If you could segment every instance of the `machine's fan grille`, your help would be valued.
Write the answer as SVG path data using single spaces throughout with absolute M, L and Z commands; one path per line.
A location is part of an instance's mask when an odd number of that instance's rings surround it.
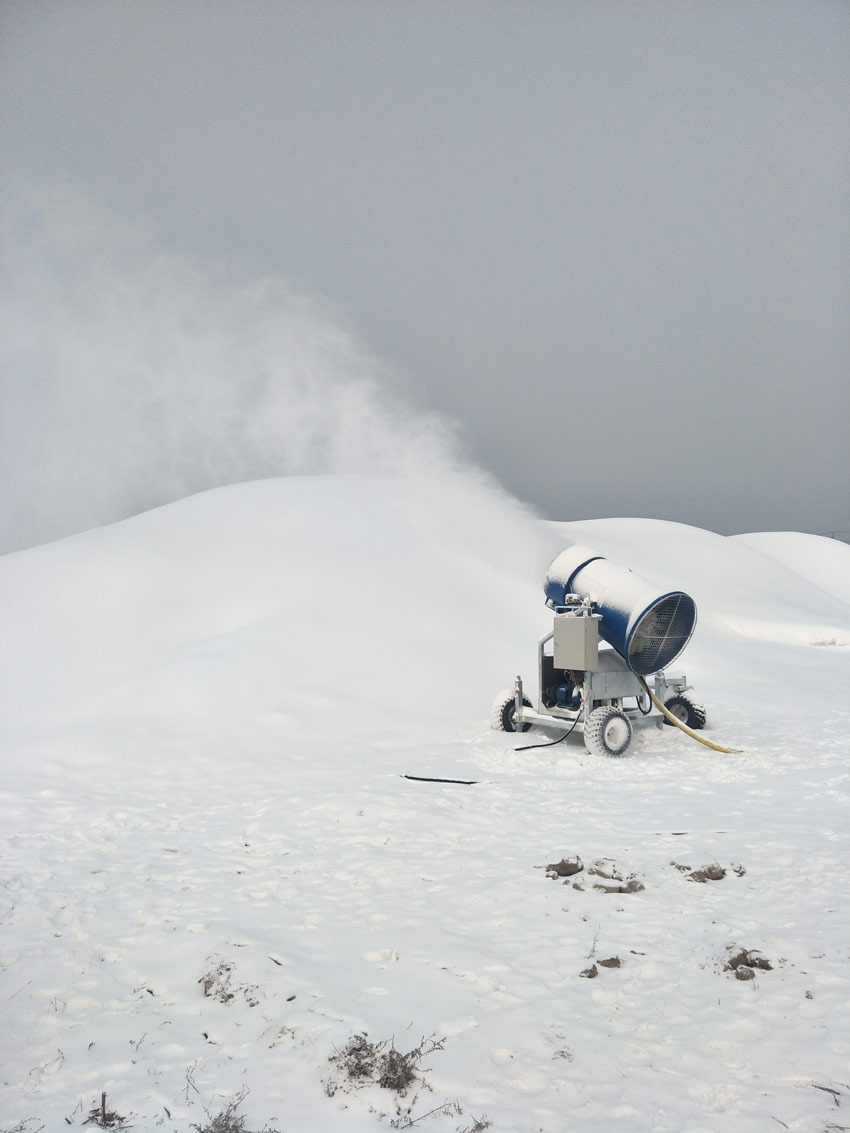
M 648 675 L 662 670 L 678 656 L 687 644 L 694 630 L 696 619 L 696 607 L 694 601 L 686 594 L 678 592 L 660 599 L 644 613 L 632 632 L 629 641 L 627 663 L 632 671 L 641 675 Z

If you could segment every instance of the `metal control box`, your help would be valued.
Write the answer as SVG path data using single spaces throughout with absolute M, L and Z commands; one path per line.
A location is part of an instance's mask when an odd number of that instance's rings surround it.
M 599 638 L 598 625 L 600 619 L 598 615 L 556 614 L 554 620 L 553 660 L 555 669 L 586 671 L 596 669 L 598 661 L 598 642 Z
M 592 695 L 594 699 L 607 700 L 641 696 L 643 691 L 636 676 L 626 668 L 620 655 L 610 649 L 603 649 L 599 656 L 595 670 L 586 674 L 585 683 L 592 683 Z

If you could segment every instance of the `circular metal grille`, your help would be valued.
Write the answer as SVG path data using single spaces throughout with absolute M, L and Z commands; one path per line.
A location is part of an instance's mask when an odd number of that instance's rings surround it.
M 696 621 L 696 607 L 694 601 L 686 594 L 678 592 L 666 596 L 647 609 L 636 624 L 629 637 L 627 663 L 632 671 L 641 675 L 649 675 L 664 669 L 680 654 L 692 636 Z

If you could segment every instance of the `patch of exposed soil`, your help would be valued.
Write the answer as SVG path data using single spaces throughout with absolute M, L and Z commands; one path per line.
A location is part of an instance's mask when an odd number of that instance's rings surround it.
M 643 891 L 645 887 L 635 873 L 627 873 L 626 869 L 612 859 L 601 858 L 595 860 L 587 872 L 589 876 L 598 877 L 602 880 L 593 884 L 593 889 L 607 893 L 634 893 Z
M 726 877 L 726 869 L 716 863 L 713 863 L 702 867 L 688 874 L 688 879 L 696 882 L 703 883 L 710 881 L 717 881 Z
M 680 872 L 687 874 L 688 880 L 700 883 L 722 880 L 730 871 L 740 878 L 746 874 L 746 870 L 741 864 L 731 863 L 728 868 L 722 866 L 716 861 L 702 866 L 695 870 L 689 865 L 671 861 L 671 865 Z
M 605 884 L 601 883 L 594 884 L 593 889 L 606 893 L 635 893 L 644 891 L 645 885 L 635 877 L 631 877 L 622 883 Z
M 554 879 L 561 878 L 567 878 L 580 872 L 584 869 L 584 865 L 580 857 L 574 856 L 562 858 L 560 862 L 546 865 L 547 877 Z
M 608 893 L 634 893 L 643 891 L 645 887 L 635 873 L 629 873 L 612 859 L 600 858 L 595 860 L 590 868 L 586 871 L 585 878 L 597 877 L 601 880 L 592 884 L 592 889 Z M 554 880 L 563 880 L 564 884 L 571 884 L 569 879 L 584 871 L 584 865 L 579 855 L 572 855 L 545 866 L 547 877 Z M 572 881 L 572 888 L 583 892 L 588 886 L 584 879 Z
M 580 977 L 590 979 L 597 978 L 599 974 L 599 968 L 615 969 L 622 966 L 622 960 L 617 956 L 599 959 L 590 966 L 579 973 Z
M 758 951 L 740 948 L 731 952 L 724 965 L 724 970 L 734 972 L 736 978 L 744 981 L 754 979 L 756 970 L 773 970 L 773 964 Z

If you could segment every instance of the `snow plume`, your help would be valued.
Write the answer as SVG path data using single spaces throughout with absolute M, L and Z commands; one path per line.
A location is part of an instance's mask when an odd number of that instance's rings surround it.
M 352 472 L 457 473 L 462 467 L 453 424 L 435 415 L 419 414 L 406 407 L 387 368 L 366 352 L 323 303 L 281 278 L 250 279 L 226 265 L 177 255 L 75 199 L 73 203 L 37 200 L 15 206 L 4 219 L 8 275 L 2 301 L 2 384 L 0 388 L 0 553 L 108 523 L 205 489 L 239 481 L 289 474 Z

